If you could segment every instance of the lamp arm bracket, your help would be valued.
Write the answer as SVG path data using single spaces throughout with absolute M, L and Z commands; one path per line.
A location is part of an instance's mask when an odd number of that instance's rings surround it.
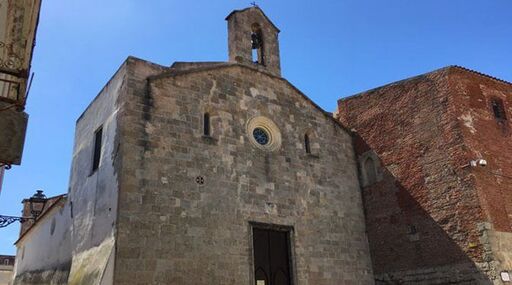
M 6 227 L 7 226 L 17 221 L 21 222 L 21 223 L 34 218 L 28 217 L 22 217 L 10 216 L 6 216 L 0 215 L 0 228 Z

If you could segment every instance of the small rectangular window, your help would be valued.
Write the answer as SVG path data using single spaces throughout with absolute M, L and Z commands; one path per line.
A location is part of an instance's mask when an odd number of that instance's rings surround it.
M 497 98 L 493 98 L 491 102 L 491 105 L 494 115 L 497 120 L 506 120 L 506 115 L 504 107 L 503 102 L 502 100 Z
M 411 235 L 413 235 L 417 233 L 417 229 L 415 225 L 409 225 L 411 224 L 407 225 L 408 231 L 407 233 Z
M 205 113 L 203 117 L 203 135 L 206 136 L 210 136 L 210 117 L 208 113 Z
M 309 137 L 308 134 L 305 134 L 304 138 L 304 142 L 306 153 L 311 154 L 310 143 Z
M 95 132 L 94 143 L 94 150 L 92 168 L 92 172 L 96 171 L 98 169 L 100 161 L 101 156 L 102 140 L 102 127 L 101 127 Z

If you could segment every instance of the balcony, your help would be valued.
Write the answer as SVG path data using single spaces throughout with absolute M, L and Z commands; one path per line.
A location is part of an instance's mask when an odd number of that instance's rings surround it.
M 29 81 L 30 67 L 41 2 L 41 0 L 6 0 L 0 2 L 0 165 L 20 164 L 22 155 L 28 116 L 23 110 L 25 106 Z

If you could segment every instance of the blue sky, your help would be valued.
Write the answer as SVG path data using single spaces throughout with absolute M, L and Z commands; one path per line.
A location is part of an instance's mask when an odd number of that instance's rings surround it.
M 67 192 L 72 151 L 75 121 L 129 54 L 163 65 L 169 65 L 175 61 L 221 61 L 227 59 L 227 38 L 225 17 L 233 10 L 247 7 L 251 1 L 161 0 L 45 0 L 42 8 L 32 69 L 35 75 L 26 110 L 30 116 L 22 165 L 7 171 L 0 199 L 0 214 L 19 215 L 21 210 L 20 201 L 41 187 L 49 197 Z M 436 0 L 422 1 L 400 0 L 349 0 L 281 1 L 261 0 L 256 2 L 280 29 L 280 45 L 283 76 L 326 110 L 334 111 L 339 98 L 449 65 L 461 65 L 512 82 L 512 0 Z M 15 224 L 0 230 L 0 254 L 15 254 L 13 243 L 18 237 L 19 226 Z

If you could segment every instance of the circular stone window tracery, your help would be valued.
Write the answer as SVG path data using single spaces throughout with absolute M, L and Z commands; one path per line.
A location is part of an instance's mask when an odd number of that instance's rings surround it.
M 274 151 L 280 148 L 281 144 L 281 134 L 277 126 L 274 122 L 267 118 L 262 116 L 251 118 L 247 123 L 247 132 L 250 140 L 253 145 L 260 149 L 268 151 Z
M 253 130 L 253 136 L 257 143 L 261 144 L 259 145 L 264 145 L 268 144 L 269 140 L 269 136 L 268 133 L 262 128 L 258 127 Z

